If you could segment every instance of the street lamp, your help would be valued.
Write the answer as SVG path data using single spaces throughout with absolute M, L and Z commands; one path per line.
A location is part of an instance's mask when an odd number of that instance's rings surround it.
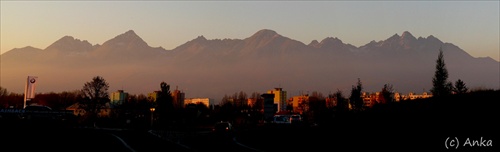
M 151 126 L 152 128 L 153 124 L 154 117 L 153 117 L 155 109 L 153 106 L 151 109 L 150 107 L 151 115 Z

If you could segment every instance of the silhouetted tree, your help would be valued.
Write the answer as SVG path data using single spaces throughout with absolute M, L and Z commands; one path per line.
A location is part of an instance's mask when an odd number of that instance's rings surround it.
M 3 97 L 7 96 L 8 94 L 8 93 L 7 89 L 0 86 L 0 98 Z
M 448 82 L 448 72 L 445 65 L 443 53 L 442 49 L 440 47 L 439 52 L 438 58 L 436 61 L 436 68 L 434 76 L 432 81 L 433 83 L 433 87 L 431 90 L 432 93 L 434 97 L 436 97 L 448 95 L 450 94 L 452 90 L 452 86 L 451 82 Z
M 8 103 L 6 103 L 7 101 L 8 93 L 7 89 L 0 86 L 0 104 L 7 106 L 8 106 Z
M 49 93 L 37 94 L 37 98 L 33 100 L 32 99 L 32 103 L 40 105 L 44 105 L 52 108 L 53 109 L 60 109 L 60 107 L 58 105 L 59 94 L 52 92 Z
M 226 93 L 222 98 L 220 102 L 220 106 L 221 105 L 231 102 L 230 98 Z
M 16 108 L 16 109 L 24 107 L 23 106 L 23 100 L 24 94 L 20 94 L 12 92 L 11 92 L 7 94 L 9 95 L 0 96 L 0 104 L 5 108 L 10 108 L 12 105 L 12 108 Z
M 317 100 L 324 100 L 325 98 L 323 94 L 320 92 L 314 91 L 311 93 L 311 97 L 315 97 L 319 99 Z
M 160 85 L 161 89 L 158 95 L 157 100 L 157 104 L 156 111 L 158 115 L 158 119 L 160 123 L 161 127 L 167 127 L 164 125 L 171 125 L 173 116 L 172 116 L 174 108 L 173 105 L 173 99 L 171 95 L 170 89 L 170 85 L 169 85 L 165 82 L 161 82 Z
M 81 91 L 81 96 L 82 94 L 83 99 L 81 103 L 82 107 L 86 112 L 85 115 L 87 115 L 90 120 L 95 122 L 96 119 L 101 108 L 105 108 L 103 107 L 110 101 L 108 91 L 109 85 L 105 80 L 105 79 L 99 76 L 97 76 L 93 78 L 91 82 L 86 82 L 83 87 Z
M 115 106 L 111 114 L 112 119 L 108 121 L 110 121 L 115 123 L 115 125 L 120 125 L 128 127 L 144 127 L 149 126 L 151 125 L 150 120 L 150 111 L 151 105 L 148 101 L 147 97 L 143 94 L 136 95 L 130 94 L 124 103 L 116 105 Z
M 247 103 L 246 105 L 246 102 L 248 98 L 247 99 L 247 94 L 245 92 L 241 91 L 238 93 L 237 101 L 237 105 L 239 108 L 246 107 Z
M 384 84 L 384 88 L 383 86 L 381 93 L 382 99 L 381 97 L 383 104 L 384 102 L 386 103 L 393 102 L 394 100 L 394 93 L 393 86 L 390 84 Z
M 361 94 L 363 87 L 362 89 L 362 84 L 359 78 L 358 77 L 358 81 L 356 86 L 352 86 L 350 100 L 351 105 L 352 105 L 354 110 L 359 111 L 361 111 L 364 103 L 362 97 L 361 99 Z
M 320 99 L 316 96 L 310 96 L 308 100 L 308 108 L 305 114 L 306 117 L 308 117 L 309 121 L 312 122 L 320 124 L 321 123 L 323 123 L 327 120 L 325 119 L 326 115 L 325 114 L 327 110 L 326 103 L 327 102 L 323 99 Z
M 337 102 L 336 107 L 336 111 L 341 112 L 347 112 L 349 110 L 349 106 L 348 101 L 343 95 L 343 93 L 339 90 L 336 91 L 338 92 L 335 92 L 333 96 L 336 102 Z
M 252 109 L 255 111 L 261 111 L 259 110 L 263 109 L 263 100 L 260 93 L 254 92 L 253 94 L 252 92 L 251 98 L 255 100 L 255 101 L 252 106 Z
M 190 103 L 185 106 L 184 111 L 183 117 L 185 117 L 185 121 L 186 125 L 193 125 L 196 121 L 198 114 L 199 110 L 197 109 L 197 105 L 194 103 Z
M 64 91 L 60 93 L 59 94 L 59 104 L 62 104 L 59 106 L 66 108 L 78 102 L 78 96 L 79 96 L 81 92 L 77 90 L 73 90 L 75 91 Z
M 78 102 L 78 98 L 80 91 L 75 91 L 71 92 L 63 91 L 65 92 L 57 93 L 52 92 L 48 93 L 38 94 L 37 98 L 33 101 L 39 105 L 43 105 L 48 106 L 55 110 L 62 110 L 68 107 L 73 104 Z
M 256 92 L 254 92 L 251 94 L 251 98 L 256 99 L 261 99 L 262 98 L 260 93 Z
M 235 115 L 235 108 L 234 103 L 229 100 L 229 97 L 225 96 L 227 99 L 227 101 L 221 103 L 220 107 L 217 113 L 218 120 L 222 120 L 226 121 L 233 120 L 233 119 Z
M 468 91 L 468 89 L 464 82 L 460 79 L 458 79 L 455 83 L 454 89 L 453 87 L 455 93 L 460 94 L 467 93 Z

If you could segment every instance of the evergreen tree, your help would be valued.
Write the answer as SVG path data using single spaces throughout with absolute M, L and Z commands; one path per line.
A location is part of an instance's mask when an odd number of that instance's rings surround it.
M 164 82 L 161 82 L 160 85 L 161 89 L 158 95 L 157 99 L 157 103 L 156 112 L 157 112 L 159 116 L 158 117 L 159 120 L 161 125 L 165 125 L 170 124 L 173 118 L 174 110 L 173 103 L 173 99 L 171 95 L 170 89 L 170 85 Z
M 383 86 L 381 93 L 383 102 L 387 103 L 392 102 L 394 102 L 394 92 L 393 88 L 391 84 L 384 84 L 384 88 Z
M 455 82 L 454 91 L 455 93 L 460 94 L 467 93 L 468 91 L 468 89 L 464 82 L 460 79 L 459 79 Z
M 342 92 L 340 90 L 336 90 L 338 91 L 334 93 L 333 96 L 335 98 L 336 102 L 336 110 L 339 112 L 345 112 L 349 110 L 348 100 L 344 97 Z
M 432 81 L 433 85 L 433 87 L 431 90 L 432 93 L 434 97 L 436 97 L 448 95 L 450 94 L 452 89 L 452 85 L 451 82 L 448 82 L 448 72 L 445 65 L 443 53 L 442 49 L 440 47 L 438 58 L 436 62 L 436 67 L 435 74 Z
M 349 99 L 351 104 L 352 105 L 354 110 L 358 111 L 362 110 L 364 103 L 363 99 L 361 98 L 361 94 L 363 87 L 362 89 L 362 84 L 359 78 L 358 77 L 358 81 L 356 86 L 352 86 L 351 93 L 351 95 Z

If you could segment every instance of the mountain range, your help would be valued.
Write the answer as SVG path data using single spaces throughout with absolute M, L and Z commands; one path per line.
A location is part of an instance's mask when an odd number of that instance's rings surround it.
M 500 63 L 489 57 L 483 58 L 473 57 L 456 45 L 442 41 L 431 35 L 427 37 L 414 37 L 408 30 L 400 34 L 395 34 L 384 40 L 370 42 L 365 45 L 357 47 L 346 43 L 336 37 L 328 37 L 320 41 L 314 40 L 308 44 L 289 38 L 269 29 L 263 29 L 244 39 L 207 39 L 203 36 L 199 36 L 171 50 L 167 50 L 161 47 L 151 47 L 131 29 L 101 44 L 92 45 L 87 40 L 80 40 L 71 36 L 65 36 L 43 49 L 28 46 L 11 50 L 1 55 L 1 86 L 12 92 L 23 92 L 26 76 L 39 76 L 37 92 L 56 92 L 78 90 L 95 76 L 102 76 L 110 85 L 110 92 L 122 89 L 132 94 L 145 94 L 159 89 L 162 80 L 173 86 L 177 86 L 186 93 L 186 97 L 209 97 L 218 102 L 225 93 L 229 95 L 239 91 L 264 93 L 272 88 L 281 87 L 291 96 L 316 91 L 326 94 L 340 90 L 349 95 L 350 88 L 360 79 L 366 92 L 380 91 L 384 84 L 392 84 L 395 91 L 403 93 L 413 92 L 420 93 L 431 89 L 437 56 L 440 48 L 443 50 L 445 63 L 449 73 L 449 80 L 453 82 L 459 79 L 463 80 L 469 88 L 483 88 L 500 89 Z

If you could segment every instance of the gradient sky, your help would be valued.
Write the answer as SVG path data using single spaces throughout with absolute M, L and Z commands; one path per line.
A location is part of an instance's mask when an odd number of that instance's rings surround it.
M 346 2 L 340 1 L 240 1 L 236 2 L 222 1 L 197 1 L 185 2 L 163 1 L 26 1 L 19 2 L 10 1 L 1 1 L 1 20 L 0 24 L 1 42 L 1 53 L 17 48 L 28 46 L 44 49 L 57 40 L 66 35 L 72 36 L 81 40 L 86 40 L 93 44 L 101 44 L 110 39 L 129 30 L 133 30 L 151 46 L 172 49 L 201 35 L 209 39 L 221 39 L 225 38 L 242 39 L 249 37 L 260 29 L 272 29 L 280 34 L 307 44 L 313 40 L 321 40 L 327 37 L 337 37 L 345 43 L 349 43 L 359 47 L 368 43 L 372 40 L 384 40 L 395 34 L 401 35 L 404 31 L 408 31 L 416 37 L 426 37 L 432 34 L 444 42 L 453 43 L 475 57 L 484 57 L 488 56 L 498 61 L 500 57 L 500 24 L 499 1 L 443 1 L 439 2 L 431 1 L 420 2 L 416 1 L 369 1 Z

